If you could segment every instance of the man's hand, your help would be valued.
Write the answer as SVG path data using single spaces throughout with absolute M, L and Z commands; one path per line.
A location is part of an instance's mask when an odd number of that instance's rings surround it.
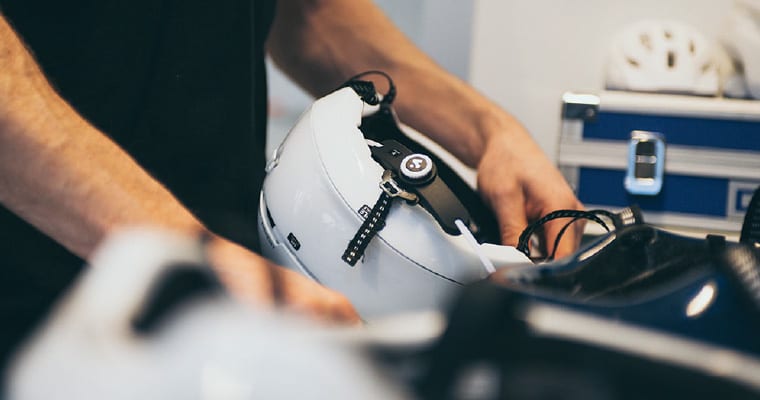
M 506 129 L 490 136 L 478 165 L 478 188 L 484 198 L 493 208 L 498 220 L 503 244 L 515 246 L 521 233 L 529 223 L 553 211 L 561 209 L 583 209 L 582 204 L 578 201 L 560 173 L 550 162 L 538 146 L 517 122 L 511 121 Z M 573 252 L 579 244 L 583 229 L 583 222 L 578 221 L 564 234 L 556 252 L 556 257 L 560 258 Z M 545 226 L 543 238 L 546 244 L 547 255 L 552 253 L 556 236 L 565 224 L 570 221 L 561 219 L 549 222 Z
M 121 148 L 85 120 L 55 92 L 34 60 L 16 34 L 0 14 L 0 203 L 82 258 L 87 260 L 100 241 L 111 233 L 126 226 L 152 226 L 194 235 L 206 229 L 168 190 L 145 171 Z M 359 317 L 345 298 L 295 273 L 281 268 L 239 246 L 220 238 L 215 238 L 210 245 L 210 257 L 222 280 L 237 296 L 256 303 L 283 305 L 335 321 L 356 322 Z
M 268 41 L 268 47 L 274 60 L 284 71 L 317 97 L 324 95 L 353 75 L 364 71 L 379 69 L 393 77 L 398 93 L 394 105 L 400 120 L 430 137 L 468 165 L 478 169 L 479 188 L 484 198 L 496 210 L 504 244 L 516 245 L 518 236 L 529 222 L 558 209 L 577 209 L 582 207 L 560 174 L 524 129 L 506 112 L 461 80 L 445 71 L 413 45 L 392 23 L 371 0 L 337 0 L 321 2 L 310 2 L 306 0 L 278 0 L 276 15 Z M 563 256 L 573 251 L 578 241 L 582 223 L 577 223 L 573 230 L 567 232 L 556 255 Z M 567 221 L 559 220 L 546 224 L 545 236 L 550 252 L 556 235 Z
M 255 305 L 279 306 L 300 313 L 313 316 L 320 320 L 353 324 L 358 323 L 360 320 L 354 308 L 344 296 L 316 283 L 297 273 L 281 267 L 260 256 L 224 239 L 213 238 L 207 247 L 211 263 L 222 281 L 232 294 L 245 302 Z

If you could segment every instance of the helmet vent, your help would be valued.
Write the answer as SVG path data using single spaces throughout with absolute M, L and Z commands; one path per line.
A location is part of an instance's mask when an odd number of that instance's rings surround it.
M 727 84 L 731 70 L 727 56 L 716 41 L 702 34 L 695 28 L 675 20 L 643 20 L 624 28 L 616 36 L 609 50 L 605 83 L 607 89 L 704 95 L 720 95 L 726 89 L 732 92 L 737 85 Z
M 651 40 L 649 36 L 650 35 L 643 34 L 639 36 L 639 39 L 641 43 L 647 50 L 652 51 L 652 47 Z

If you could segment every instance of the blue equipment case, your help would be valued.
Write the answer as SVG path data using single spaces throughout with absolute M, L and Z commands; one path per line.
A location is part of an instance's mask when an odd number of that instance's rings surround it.
M 559 167 L 581 201 L 589 208 L 620 208 L 635 204 L 642 208 L 646 222 L 670 228 L 737 234 L 754 189 L 760 186 L 760 101 L 700 97 L 692 96 L 605 91 L 597 95 L 568 93 L 563 96 L 562 121 L 558 159 Z

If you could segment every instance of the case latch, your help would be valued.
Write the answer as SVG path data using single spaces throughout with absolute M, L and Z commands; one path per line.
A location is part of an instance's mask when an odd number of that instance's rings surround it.
M 646 195 L 653 196 L 659 194 L 662 188 L 665 158 L 665 143 L 663 135 L 657 132 L 643 131 L 632 131 L 629 145 L 627 174 L 626 175 L 624 185 L 626 190 L 633 195 Z
M 598 96 L 590 94 L 583 94 L 568 92 L 562 95 L 563 102 L 562 111 L 562 119 L 580 119 L 589 122 L 595 122 L 599 112 L 600 100 Z

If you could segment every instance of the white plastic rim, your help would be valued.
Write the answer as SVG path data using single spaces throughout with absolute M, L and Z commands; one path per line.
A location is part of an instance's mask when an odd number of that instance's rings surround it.
M 760 1 L 752 0 L 737 1 L 733 10 L 724 23 L 721 32 L 721 41 L 731 55 L 742 67 L 746 89 L 751 97 L 760 100 Z

